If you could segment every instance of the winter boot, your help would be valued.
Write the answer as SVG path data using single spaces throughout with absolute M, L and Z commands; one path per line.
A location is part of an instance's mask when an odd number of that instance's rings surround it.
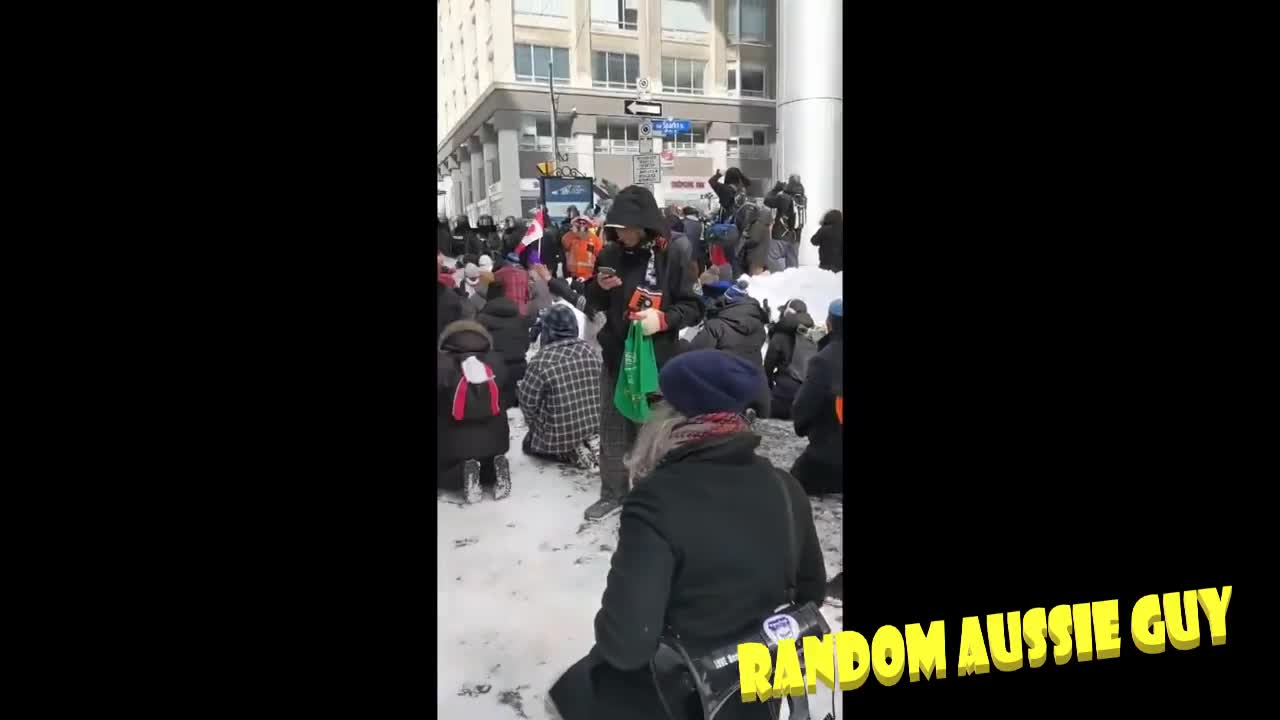
M 599 462 L 601 445 L 600 435 L 590 435 L 585 441 L 586 446 L 591 450 L 591 452 L 595 459 L 595 463 L 598 467 Z
M 507 458 L 503 455 L 494 457 L 493 462 L 495 471 L 494 500 L 500 500 L 509 496 L 511 491 L 511 483 L 510 470 Z
M 597 458 L 590 448 L 585 443 L 577 446 L 572 454 L 572 460 L 575 467 L 582 470 L 594 470 L 597 466 Z
M 621 505 L 620 501 L 610 498 L 601 498 L 587 509 L 584 513 L 584 518 L 588 521 L 594 522 L 605 518 L 617 512 L 621 509 Z
M 827 583 L 826 592 L 827 603 L 835 607 L 843 607 L 843 572 L 841 571 Z
M 480 480 L 480 465 L 478 461 L 474 459 L 467 459 L 463 466 L 463 477 L 464 481 L 463 486 L 465 503 L 470 504 L 478 503 L 482 499 L 482 494 Z
M 755 423 L 758 418 L 757 412 L 754 408 L 750 408 L 746 410 L 745 415 L 747 421 L 750 426 L 754 426 Z

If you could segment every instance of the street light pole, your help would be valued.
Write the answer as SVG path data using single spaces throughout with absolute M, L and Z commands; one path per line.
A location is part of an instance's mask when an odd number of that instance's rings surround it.
M 554 84 L 554 66 L 553 59 L 549 61 L 549 86 L 551 105 L 551 118 L 550 125 L 552 134 L 553 156 L 553 168 L 559 159 L 558 146 L 557 117 Z

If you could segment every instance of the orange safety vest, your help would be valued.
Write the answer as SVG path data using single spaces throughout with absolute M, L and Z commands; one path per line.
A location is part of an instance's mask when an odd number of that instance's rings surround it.
M 603 248 L 603 241 L 597 236 L 589 232 L 579 232 L 570 230 L 562 235 L 562 244 L 566 252 L 565 261 L 567 271 L 572 277 L 586 280 L 593 276 L 597 256 Z

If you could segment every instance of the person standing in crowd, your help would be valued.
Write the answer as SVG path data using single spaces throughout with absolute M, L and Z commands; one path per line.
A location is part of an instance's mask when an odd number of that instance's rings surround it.
M 528 272 L 522 265 L 520 256 L 515 250 L 507 255 L 505 263 L 494 272 L 494 282 L 502 287 L 507 297 L 515 304 L 520 315 L 525 317 L 528 313 L 527 308 L 530 296 L 530 288 Z
M 692 255 L 695 266 L 694 275 L 700 275 L 708 268 L 708 250 L 704 235 L 705 229 L 697 209 L 687 205 L 681 212 L 682 216 L 683 232 L 690 242 Z
M 723 175 L 725 182 L 721 182 L 722 173 L 718 170 L 708 179 L 708 183 L 716 195 L 719 202 L 720 210 L 717 220 L 721 223 L 730 222 L 738 208 L 744 204 L 751 182 L 737 167 L 732 167 Z
M 838 210 L 830 210 L 823 216 L 819 228 L 811 239 L 811 244 L 819 248 L 819 268 L 840 273 L 843 269 L 843 238 L 842 213 Z
M 438 253 L 445 254 L 452 252 L 452 236 L 447 217 L 443 215 L 438 216 L 437 239 L 437 245 Z
M 455 220 L 452 236 L 451 253 L 455 258 L 460 258 L 468 253 L 468 247 L 474 247 L 475 239 L 475 233 L 470 224 L 469 218 L 465 215 L 459 215 Z
M 519 405 L 529 428 L 522 445 L 526 454 L 574 464 L 580 469 L 594 469 L 597 465 L 596 454 L 599 448 L 599 391 L 602 360 L 598 351 L 581 338 L 576 315 L 570 307 L 556 303 L 542 317 L 538 351 L 529 363 L 523 379 L 518 383 Z
M 476 322 L 461 320 L 447 325 L 438 340 L 437 381 L 437 401 L 439 421 L 437 432 L 437 488 L 445 490 L 462 490 L 467 504 L 480 501 L 482 484 L 492 484 L 496 501 L 508 497 L 511 487 L 510 471 L 505 454 L 509 448 L 509 425 L 500 397 L 505 372 L 501 357 L 494 352 L 491 335 Z
M 587 217 L 578 216 L 572 221 L 570 227 L 562 236 L 561 241 L 564 249 L 566 273 L 565 277 L 570 280 L 576 279 L 589 280 L 594 274 L 596 259 L 603 248 L 603 241 L 595 234 L 591 232 L 591 222 Z
M 764 371 L 771 390 L 772 417 L 778 419 L 791 419 L 791 412 L 796 396 L 803 381 L 808 362 L 817 352 L 816 344 L 807 334 L 815 325 L 803 300 L 793 299 L 787 301 L 780 311 L 780 319 L 769 329 L 769 339 L 764 361 Z
M 603 311 L 606 322 L 597 335 L 604 359 L 601 387 L 601 499 L 585 511 L 586 520 L 597 520 L 617 510 L 628 489 L 628 478 L 621 459 L 634 442 L 638 428 L 614 406 L 614 396 L 625 344 L 632 320 L 640 321 L 645 335 L 652 338 L 656 362 L 660 369 L 678 351 L 678 333 L 683 328 L 695 326 L 703 315 L 702 303 L 693 291 L 695 279 L 690 273 L 690 250 L 687 239 L 673 242 L 666 237 L 668 230 L 651 191 L 632 185 L 620 191 L 610 207 L 604 229 L 606 245 L 598 258 L 594 280 L 586 284 L 587 316 Z
M 760 210 L 749 230 L 741 250 L 741 265 L 745 268 L 747 273 L 754 276 L 770 271 L 783 269 L 781 261 L 771 258 L 771 230 L 774 218 L 772 212 L 766 208 Z
M 461 288 L 464 294 L 462 303 L 463 317 L 467 319 L 475 319 L 480 311 L 484 307 L 486 300 L 484 292 L 480 287 L 481 272 L 478 266 L 473 264 L 468 264 L 464 269 L 464 280 Z
M 799 176 L 792 174 L 786 184 L 780 182 L 765 196 L 764 205 L 774 209 L 776 217 L 771 238 L 778 243 L 773 253 L 781 253 L 784 268 L 798 267 L 798 250 L 800 239 L 800 232 L 804 224 L 807 201 Z
M 840 406 L 843 377 L 843 332 L 842 299 L 836 299 L 830 304 L 827 321 L 828 332 L 818 344 L 818 353 L 808 363 L 803 384 L 799 388 L 792 410 L 796 434 L 809 439 L 808 444 L 790 471 L 811 495 L 843 492 L 843 429 Z
M 493 350 L 504 359 L 505 377 L 502 386 L 503 408 L 515 407 L 518 400 L 516 389 L 517 383 L 524 375 L 527 364 L 527 355 L 530 342 L 529 332 L 533 319 L 520 313 L 515 303 L 506 292 L 500 279 L 490 285 L 484 308 L 477 314 L 476 321 L 488 331 L 492 339 Z
M 522 221 L 513 216 L 508 216 L 504 221 L 504 229 L 502 235 L 502 249 L 500 253 L 494 254 L 495 259 L 503 259 L 509 254 L 517 251 L 521 240 L 525 233 L 525 226 Z
M 795 602 L 823 605 L 825 565 L 809 499 L 796 480 L 757 453 L 762 437 L 752 432 L 743 412 L 765 383 L 759 369 L 746 360 L 717 350 L 687 352 L 671 360 L 660 372 L 659 383 L 663 399 L 643 427 L 625 465 L 636 487 L 623 506 L 616 549 L 596 619 L 594 647 L 556 681 L 548 694 L 548 709 L 565 720 L 667 718 L 650 669 L 662 633 L 668 630 L 690 647 L 709 648 L 735 640 L 786 602 L 788 569 L 795 568 Z M 769 704 L 729 702 L 717 716 L 718 720 L 738 720 L 773 717 Z
M 491 215 L 486 214 L 479 217 L 476 228 L 476 232 L 479 239 L 477 256 L 499 251 L 501 242 L 500 235 L 497 227 Z
M 452 283 L 452 277 L 446 274 L 443 269 L 443 254 L 437 253 L 437 298 L 438 320 L 436 338 L 438 339 L 446 326 L 463 318 L 462 300 L 448 283 Z

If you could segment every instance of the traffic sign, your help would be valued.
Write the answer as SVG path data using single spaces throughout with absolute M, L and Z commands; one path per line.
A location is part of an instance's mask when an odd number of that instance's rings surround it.
M 652 121 L 653 130 L 660 135 L 686 134 L 691 132 L 691 121 L 687 120 L 663 120 L 660 119 Z
M 646 120 L 639 124 L 639 139 L 650 139 L 653 134 L 653 128 L 651 122 Z
M 640 77 L 637 81 L 637 88 L 640 93 L 648 93 L 651 88 L 651 81 L 646 77 Z
M 641 138 L 639 141 L 639 154 L 649 154 L 653 153 L 653 142 L 652 138 Z
M 656 154 L 638 154 L 633 156 L 633 183 L 653 185 L 660 183 L 661 177 L 660 156 Z
M 662 115 L 662 107 L 661 103 L 636 100 L 627 100 L 624 105 L 624 112 L 629 115 L 657 117 Z

